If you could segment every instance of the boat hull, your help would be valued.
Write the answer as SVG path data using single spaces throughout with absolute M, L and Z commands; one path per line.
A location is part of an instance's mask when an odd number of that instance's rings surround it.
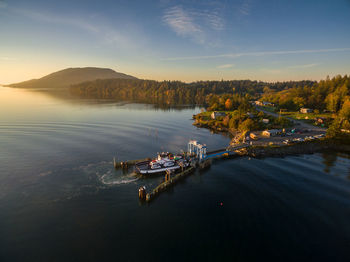
M 169 171 L 174 170 L 180 169 L 181 167 L 177 165 L 174 166 L 161 168 L 155 169 L 138 169 L 138 173 L 146 175 L 147 174 L 158 174 L 163 173 L 169 170 Z

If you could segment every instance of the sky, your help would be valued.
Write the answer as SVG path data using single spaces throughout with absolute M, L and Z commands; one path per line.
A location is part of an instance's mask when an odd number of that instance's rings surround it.
M 220 1 L 198 0 L 176 1 L 168 0 L 148 1 L 116 0 L 110 1 L 72 0 L 68 1 L 44 0 L 0 0 L 0 84 L 6 84 L 41 77 L 52 72 L 71 67 L 85 67 L 89 66 L 109 68 L 144 79 L 193 81 L 204 80 L 221 80 L 246 79 L 266 81 L 313 80 L 325 79 L 327 75 L 350 74 L 350 0 L 318 1 L 280 0 L 226 0 Z

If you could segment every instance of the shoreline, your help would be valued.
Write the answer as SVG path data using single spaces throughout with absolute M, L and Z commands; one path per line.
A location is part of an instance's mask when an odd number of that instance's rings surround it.
M 329 150 L 339 152 L 350 153 L 350 144 L 346 144 L 336 139 L 322 139 L 324 140 L 302 142 L 297 144 L 290 145 L 276 146 L 271 146 L 267 145 L 263 146 L 252 146 L 241 150 L 237 152 L 239 156 L 247 156 L 256 158 L 275 157 L 283 157 L 293 155 L 312 154 L 321 152 L 325 150 Z

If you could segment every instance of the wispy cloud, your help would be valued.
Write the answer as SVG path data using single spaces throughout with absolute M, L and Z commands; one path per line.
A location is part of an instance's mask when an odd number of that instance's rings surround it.
M 199 43 L 204 44 L 206 40 L 208 33 L 208 29 L 219 31 L 224 29 L 224 24 L 223 20 L 216 11 L 209 11 L 205 10 L 201 11 L 195 10 L 186 10 L 181 6 L 175 6 L 166 10 L 163 16 L 163 21 L 178 35 L 182 37 L 188 37 L 194 40 Z
M 242 15 L 246 15 L 246 16 L 250 15 L 251 9 L 251 0 L 243 0 L 243 1 L 239 9 L 239 11 Z
M 273 69 L 267 68 L 263 68 L 259 70 L 265 73 L 272 74 L 278 74 L 282 73 L 282 70 L 280 69 Z
M 199 25 L 195 24 L 192 17 L 180 6 L 176 6 L 171 8 L 166 11 L 163 17 L 163 20 L 169 25 L 171 29 L 181 36 L 187 36 L 194 37 L 197 41 L 202 42 L 203 42 L 203 32 L 200 27 Z
M 207 24 L 210 28 L 214 30 L 219 31 L 224 29 L 224 21 L 217 11 L 204 11 L 200 12 L 196 11 L 198 12 L 190 12 L 190 15 L 196 18 L 198 19 L 196 20 L 202 19 L 204 24 Z
M 253 52 L 233 53 L 221 54 L 217 55 L 199 56 L 178 57 L 164 58 L 163 60 L 169 61 L 188 60 L 199 60 L 206 59 L 227 58 L 235 58 L 247 56 L 259 56 L 280 55 L 298 54 L 319 53 L 339 52 L 343 52 L 350 51 L 350 48 L 335 48 L 331 49 L 315 49 L 301 50 L 279 51 L 271 51 Z
M 320 65 L 317 63 L 311 63 L 313 64 L 309 64 L 297 65 L 287 67 L 290 69 L 297 69 L 310 68 Z
M 94 25 L 80 18 L 76 18 L 59 16 L 49 13 L 44 13 L 30 10 L 18 9 L 14 9 L 12 10 L 16 13 L 32 19 L 50 23 L 68 25 L 80 28 L 89 31 L 94 32 L 98 32 L 99 30 L 96 25 Z
M 0 57 L 0 60 L 5 61 L 14 61 L 18 59 L 12 57 L 2 56 L 4 57 Z
M 106 25 L 101 25 L 95 22 L 93 23 L 87 19 L 83 17 L 58 16 L 52 13 L 40 12 L 35 11 L 26 9 L 11 9 L 11 11 L 22 16 L 35 20 L 48 23 L 60 25 L 71 26 L 95 34 L 106 43 L 111 44 L 115 44 L 120 46 L 129 47 L 133 45 L 133 41 L 131 41 L 123 34 L 119 31 Z
M 6 8 L 7 7 L 7 3 L 3 1 L 0 1 L 0 8 Z
M 235 65 L 233 64 L 225 64 L 217 66 L 218 69 L 226 69 L 231 68 Z

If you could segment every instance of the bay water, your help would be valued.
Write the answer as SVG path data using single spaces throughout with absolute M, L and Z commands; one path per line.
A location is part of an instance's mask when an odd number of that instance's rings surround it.
M 138 188 L 144 184 L 149 191 L 162 181 L 163 177 L 141 179 L 127 172 L 117 171 L 113 168 L 113 157 L 120 161 L 152 157 L 162 151 L 179 152 L 186 149 L 188 140 L 194 139 L 207 144 L 209 151 L 224 147 L 231 141 L 228 137 L 193 127 L 192 115 L 200 111 L 199 107 L 188 107 L 161 109 L 152 105 L 110 101 L 66 98 L 57 97 L 49 93 L 0 87 L 0 261 L 204 261 L 350 261 L 350 155 L 338 152 L 325 152 L 308 155 L 258 159 L 244 157 L 214 162 L 210 169 L 193 174 L 149 204 L 141 203 L 138 198 Z

